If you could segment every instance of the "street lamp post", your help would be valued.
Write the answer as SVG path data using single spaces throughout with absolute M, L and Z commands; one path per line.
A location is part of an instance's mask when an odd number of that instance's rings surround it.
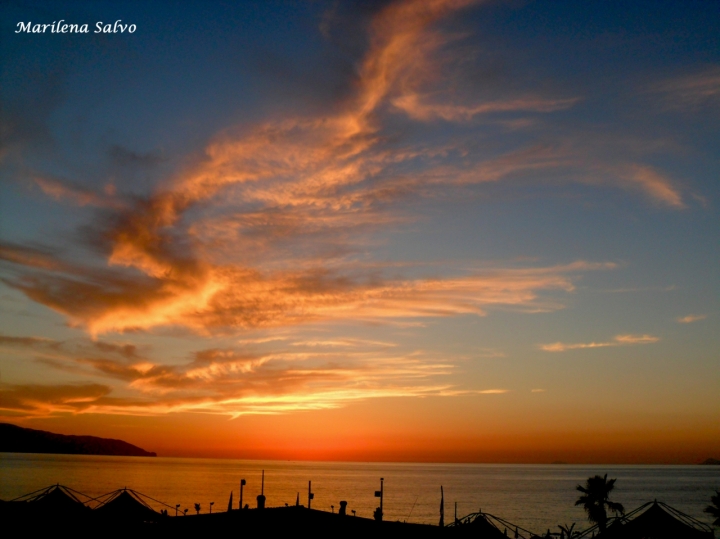
M 384 478 L 380 478 L 381 484 L 381 488 L 379 491 L 375 491 L 375 497 L 380 497 L 380 505 L 376 513 L 376 520 L 382 521 L 383 515 L 383 506 L 384 484 Z

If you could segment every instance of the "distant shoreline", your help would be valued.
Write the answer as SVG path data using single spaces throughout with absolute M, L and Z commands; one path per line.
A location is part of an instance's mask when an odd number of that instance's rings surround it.
M 0 452 L 7 453 L 17 453 L 75 455 L 128 456 L 156 457 L 157 453 L 148 451 L 122 440 L 112 439 L 90 436 L 65 435 L 39 430 L 20 427 L 9 423 L 0 423 Z

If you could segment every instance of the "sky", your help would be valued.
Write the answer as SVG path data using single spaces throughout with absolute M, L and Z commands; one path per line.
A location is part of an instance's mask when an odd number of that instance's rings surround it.
M 713 3 L 700 1 L 398 0 L 394 1 L 152 2 L 3 2 L 0 6 L 0 421 L 57 432 L 121 438 L 164 456 L 439 462 L 691 463 L 720 456 L 720 181 L 720 14 Z M 89 28 L 87 33 L 32 32 L 59 20 Z M 128 26 L 124 32 L 94 32 L 117 21 Z

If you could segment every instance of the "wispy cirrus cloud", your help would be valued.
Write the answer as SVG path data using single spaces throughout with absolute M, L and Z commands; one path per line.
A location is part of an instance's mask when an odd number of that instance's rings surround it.
M 93 334 L 166 325 L 184 326 L 201 333 L 214 330 L 245 329 L 261 327 L 282 327 L 323 320 L 384 320 L 449 316 L 466 314 L 483 315 L 491 308 L 509 307 L 530 312 L 543 312 L 560 309 L 563 305 L 540 297 L 540 291 L 573 291 L 573 276 L 582 272 L 612 269 L 614 264 L 581 262 L 542 268 L 509 268 L 480 271 L 468 276 L 442 279 L 391 279 L 374 270 L 368 277 L 352 265 L 334 270 L 308 269 L 262 272 L 229 266 L 206 266 L 203 271 L 187 276 L 181 270 L 157 277 L 132 278 L 113 270 L 68 270 L 67 276 L 37 272 L 9 282 L 32 298 L 67 315 L 75 322 L 85 324 Z
M 629 186 L 643 191 L 653 200 L 662 205 L 677 209 L 682 209 L 687 207 L 678 188 L 672 180 L 651 167 L 644 165 L 633 164 L 618 169 L 617 176 L 621 182 Z
M 702 108 L 717 107 L 720 103 L 720 66 L 709 66 L 703 70 L 671 78 L 655 84 L 650 87 L 650 92 L 662 95 L 662 105 L 668 109 L 675 109 L 698 110 Z
M 457 105 L 442 103 L 431 103 L 418 94 L 406 94 L 391 101 L 394 106 L 408 114 L 413 119 L 425 121 L 436 119 L 440 119 L 448 121 L 471 121 L 475 116 L 506 112 L 526 112 L 547 113 L 570 108 L 578 102 L 580 98 L 554 99 L 545 99 L 534 96 L 526 98 L 493 101 L 476 105 Z
M 49 415 L 53 413 L 76 413 L 84 411 L 94 406 L 111 392 L 111 388 L 105 385 L 89 383 L 81 384 L 42 385 L 34 384 L 22 384 L 18 385 L 0 384 L 0 415 L 13 416 L 26 416 Z
M 687 324 L 706 319 L 708 315 L 700 314 L 690 314 L 676 319 L 678 323 Z
M 88 206 L 118 208 L 123 208 L 127 206 L 126 202 L 116 196 L 114 188 L 108 186 L 105 193 L 100 193 L 94 190 L 73 183 L 64 179 L 56 178 L 45 175 L 46 176 L 36 176 L 33 178 L 35 182 L 45 194 L 57 200 L 66 200 L 78 206 Z
M 468 173 L 441 163 L 447 150 L 418 147 L 387 149 L 381 142 L 384 103 L 417 93 L 432 82 L 432 55 L 451 40 L 433 26 L 443 17 L 474 2 L 454 0 L 426 2 L 397 1 L 378 13 L 370 27 L 370 46 L 361 64 L 356 93 L 332 114 L 319 117 L 292 117 L 262 124 L 239 133 L 230 130 L 218 136 L 207 148 L 204 159 L 165 183 L 150 197 L 112 206 L 106 199 L 66 182 L 38 178 L 38 183 L 49 195 L 105 208 L 104 218 L 91 241 L 107 256 L 108 269 L 70 265 L 55 259 L 56 267 L 30 272 L 8 282 L 34 300 L 63 313 L 95 334 L 177 324 L 197 332 L 288 325 L 330 319 L 374 320 L 484 313 L 491 305 L 509 305 L 544 310 L 537 298 L 539 290 L 571 290 L 573 286 L 566 269 L 509 270 L 492 274 L 429 279 L 388 278 L 380 267 L 368 270 L 346 258 L 361 241 L 363 232 L 404 219 L 401 215 L 386 211 L 388 203 L 424 191 L 425 185 L 493 181 L 531 165 L 520 159 L 489 164 L 494 169 Z M 500 109 L 553 109 L 570 103 L 526 97 Z M 472 115 L 498 110 L 495 104 L 473 106 Z M 28 258 L 11 249 L 12 262 L 22 265 Z M 426 171 L 435 169 L 430 182 Z
M 443 64 L 453 59 L 452 42 L 458 38 L 437 27 L 445 16 L 476 3 L 468 0 L 437 0 L 425 2 L 397 1 L 379 11 L 369 26 L 369 47 L 359 64 L 355 92 L 327 113 L 314 116 L 291 116 L 221 133 L 209 143 L 202 158 L 159 185 L 148 198 L 121 199 L 112 193 L 92 193 L 70 183 L 46 178 L 37 181 L 48 195 L 99 207 L 100 217 L 86 232 L 93 250 L 104 258 L 91 264 L 67 263 L 60 256 L 9 247 L 5 258 L 24 269 L 7 283 L 95 334 L 176 326 L 201 334 L 238 331 L 260 327 L 282 327 L 323 320 L 398 321 L 402 319 L 472 314 L 482 315 L 494 307 L 508 306 L 532 312 L 560 308 L 559 302 L 540 301 L 541 292 L 573 290 L 574 273 L 599 268 L 591 264 L 528 269 L 511 268 L 468 275 L 450 266 L 442 278 L 398 278 L 381 265 L 365 266 L 358 261 L 367 251 L 368 234 L 417 218 L 400 210 L 398 202 L 412 197 L 429 196 L 463 186 L 500 181 L 544 170 L 566 170 L 568 178 L 580 162 L 572 153 L 547 146 L 520 147 L 498 156 L 472 153 L 458 141 L 442 147 L 430 144 L 388 143 L 385 122 L 398 113 L 421 123 L 436 117 L 455 122 L 503 112 L 550 113 L 576 105 L 578 98 L 520 94 L 477 102 L 442 101 Z M 617 175 L 670 207 L 683 207 L 682 197 L 667 178 L 648 168 L 637 166 Z
M 105 380 L 53 386 L 6 384 L 0 385 L 0 413 L 21 416 L 43 416 L 72 413 L 98 413 L 151 415 L 187 411 L 226 415 L 233 417 L 246 414 L 282 413 L 300 410 L 334 408 L 355 401 L 377 398 L 476 395 L 504 393 L 505 389 L 461 389 L 443 380 L 456 369 L 453 365 L 421 351 L 410 353 L 389 353 L 386 346 L 379 351 L 376 343 L 358 342 L 348 339 L 356 345 L 334 352 L 331 347 L 303 350 L 291 345 L 264 354 L 241 348 L 210 348 L 197 351 L 185 363 L 169 365 L 138 355 L 135 349 L 113 343 L 84 341 L 68 343 L 49 341 L 28 337 L 5 337 L 3 342 L 8 346 L 32 347 L 36 354 L 36 361 L 47 367 L 78 375 L 87 380 Z
M 660 341 L 659 337 L 645 334 L 641 335 L 624 334 L 616 336 L 610 341 L 583 343 L 568 343 L 558 342 L 538 345 L 540 349 L 550 352 L 563 352 L 568 350 L 583 349 L 600 348 L 622 346 L 644 344 L 650 344 Z
M 321 339 L 297 341 L 291 343 L 292 346 L 303 347 L 318 347 L 327 348 L 344 347 L 352 347 L 360 345 L 379 347 L 394 347 L 398 345 L 396 343 L 352 338 L 329 339 Z
M 49 339 L 40 337 L 28 336 L 10 336 L 0 335 L 0 346 L 10 346 L 33 347 L 59 346 L 60 342 Z

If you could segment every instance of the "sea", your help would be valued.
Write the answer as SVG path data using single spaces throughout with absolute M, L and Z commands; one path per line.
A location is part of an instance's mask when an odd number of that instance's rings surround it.
M 590 527 L 583 509 L 574 505 L 580 493 L 575 488 L 590 476 L 606 474 L 617 481 L 609 499 L 624 504 L 626 513 L 653 499 L 661 501 L 704 523 L 710 524 L 712 520 L 703 510 L 716 490 L 720 490 L 720 466 L 702 465 L 687 466 L 587 465 L 429 464 L 392 463 L 330 462 L 128 457 L 0 453 L 0 499 L 7 501 L 54 484 L 61 484 L 93 498 L 121 488 L 128 488 L 147 496 L 146 500 L 157 509 L 167 509 L 170 515 L 188 510 L 192 515 L 196 502 L 202 513 L 227 511 L 232 491 L 234 509 L 240 502 L 240 482 L 244 479 L 242 503 L 255 508 L 261 489 L 266 498 L 266 507 L 300 504 L 307 506 L 309 481 L 313 493 L 312 508 L 337 512 L 341 500 L 347 501 L 348 514 L 371 518 L 380 500 L 374 495 L 382 486 L 384 519 L 433 524 L 439 523 L 442 485 L 445 523 L 478 511 L 489 513 L 534 533 L 559 532 L 558 525 L 575 525 L 575 531 Z

